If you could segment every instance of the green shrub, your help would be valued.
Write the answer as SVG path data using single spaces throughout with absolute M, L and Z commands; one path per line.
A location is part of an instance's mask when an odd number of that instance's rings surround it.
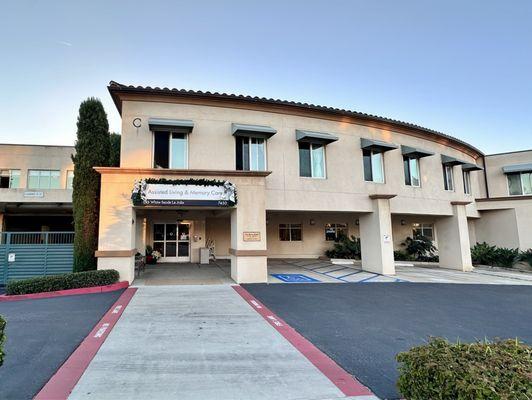
M 330 258 L 351 259 L 360 259 L 361 255 L 360 239 L 353 236 L 350 238 L 344 235 L 342 235 L 337 243 L 335 243 L 333 249 L 327 250 L 325 255 Z
M 80 272 L 62 275 L 39 277 L 9 282 L 6 287 L 6 295 L 15 295 L 37 293 L 88 287 L 108 285 L 118 282 L 119 278 L 119 273 L 115 270 L 98 270 L 92 271 Z
M 399 251 L 394 251 L 394 260 L 397 261 L 414 261 L 415 259 L 415 257 L 402 250 L 397 250 Z
M 414 257 L 415 260 L 424 261 L 428 258 L 434 257 L 434 252 L 437 250 L 433 243 L 431 239 L 421 235 L 417 235 L 413 238 L 409 237 L 406 238 L 405 242 L 401 244 L 405 249 L 406 253 Z
M 493 265 L 494 262 L 496 246 L 489 246 L 486 242 L 480 243 L 477 242 L 471 249 L 471 255 L 473 263 L 478 264 L 489 265 Z
M 532 399 L 532 347 L 514 340 L 508 340 L 491 343 L 487 342 L 479 342 L 471 344 L 452 344 L 441 338 L 434 338 L 426 345 L 412 348 L 408 351 L 397 355 L 400 375 L 397 383 L 400 391 L 407 400 L 516 400 Z
M 494 256 L 493 265 L 499 267 L 511 268 L 518 260 L 519 255 L 519 251 L 516 247 L 516 249 L 505 248 L 503 247 L 499 247 L 495 249 Z
M 2 316 L 0 316 L 0 366 L 2 366 L 4 358 L 4 354 L 3 347 L 6 337 L 4 332 L 5 332 L 6 321 L 4 320 Z
M 523 251 L 521 252 L 518 257 L 518 260 L 527 263 L 532 267 L 532 249 L 527 249 L 529 250 Z

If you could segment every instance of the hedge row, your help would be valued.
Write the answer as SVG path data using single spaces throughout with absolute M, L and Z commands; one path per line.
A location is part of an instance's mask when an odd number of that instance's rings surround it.
M 398 387 L 402 395 L 408 400 L 509 400 L 532 399 L 532 347 L 515 340 L 508 340 L 496 342 L 480 342 L 469 344 L 456 343 L 452 344 L 441 338 L 434 338 L 426 345 L 412 348 L 407 352 L 398 354 L 400 376 L 398 382 Z
M 33 278 L 9 282 L 6 287 L 6 295 L 16 295 L 46 292 L 106 285 L 112 284 L 118 282 L 119 278 L 119 273 L 115 270 L 97 270 L 90 271 L 51 276 Z
M 5 335 L 4 330 L 5 332 L 6 321 L 0 315 L 0 366 L 2 366 L 4 358 L 3 346 L 6 338 Z
M 471 249 L 472 263 L 486 265 L 509 268 L 513 267 L 517 262 L 522 261 L 527 263 L 532 267 L 532 249 L 520 252 L 518 248 L 509 248 L 492 246 L 484 242 L 482 243 L 476 243 Z

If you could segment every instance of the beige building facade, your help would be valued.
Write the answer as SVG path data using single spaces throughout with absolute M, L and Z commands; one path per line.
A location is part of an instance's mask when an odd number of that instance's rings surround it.
M 472 244 L 483 241 L 501 246 L 525 249 L 532 247 L 532 151 L 487 155 L 461 140 L 415 125 L 360 113 L 286 101 L 222 94 L 127 86 L 112 81 L 108 89 L 122 117 L 120 168 L 96 167 L 101 176 L 101 199 L 97 258 L 99 269 L 116 268 L 124 280 L 134 280 L 134 257 L 137 252 L 144 254 L 148 247 L 161 253 L 161 263 L 201 262 L 201 250 L 209 247 L 217 258 L 231 259 L 231 276 L 237 282 L 267 282 L 267 258 L 315 258 L 323 256 L 342 234 L 360 238 L 362 250 L 362 269 L 391 276 L 395 273 L 394 250 L 401 250 L 406 238 L 419 233 L 432 239 L 437 248 L 441 267 L 467 271 L 472 269 L 470 249 Z M 64 230 L 52 224 L 61 216 L 71 216 L 72 147 L 0 145 L 0 167 L 2 174 L 0 193 L 0 225 L 3 230 Z M 19 218 L 36 221 L 39 215 L 46 220 L 39 226 L 30 225 Z
M 265 282 L 267 278 L 267 257 L 315 258 L 323 255 L 341 234 L 352 235 L 361 239 L 363 269 L 384 274 L 395 274 L 394 253 L 405 239 L 416 231 L 433 238 L 438 250 L 441 266 L 466 271 L 472 268 L 470 244 L 479 239 L 493 242 L 492 233 L 479 221 L 499 212 L 498 206 L 488 199 L 485 170 L 491 160 L 474 147 L 455 138 L 417 126 L 370 115 L 304 104 L 231 95 L 128 86 L 110 82 L 109 91 L 122 117 L 121 161 L 119 168 L 98 168 L 102 178 L 98 268 L 117 268 L 125 280 L 134 280 L 134 255 L 149 246 L 161 253 L 163 262 L 200 261 L 200 248 L 211 247 L 217 258 L 230 258 L 232 278 L 237 282 Z M 186 197 L 200 183 L 214 192 L 217 185 L 228 185 L 236 190 L 236 203 L 202 201 L 202 194 Z M 532 220 L 509 201 L 500 212 L 513 212 Z M 132 192 L 142 193 L 142 200 L 132 202 Z
M 72 216 L 72 197 L 73 165 L 71 156 L 74 152 L 74 146 L 59 146 L 0 144 L 0 231 L 18 232 L 25 231 L 73 231 Z

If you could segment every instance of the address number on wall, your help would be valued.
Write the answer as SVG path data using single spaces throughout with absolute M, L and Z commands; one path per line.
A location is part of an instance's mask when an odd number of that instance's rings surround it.
M 260 232 L 250 231 L 248 232 L 243 232 L 243 241 L 248 242 L 255 241 L 259 241 L 261 240 L 261 236 Z

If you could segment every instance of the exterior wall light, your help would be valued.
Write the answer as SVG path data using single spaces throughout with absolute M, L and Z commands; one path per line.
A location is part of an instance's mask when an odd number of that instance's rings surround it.
M 315 225 L 315 220 L 314 219 L 310 219 L 309 223 L 311 224 L 309 225 Z
M 358 226 L 359 226 L 360 222 L 359 223 L 359 219 L 356 219 L 355 221 L 355 225 Z
M 400 225 L 404 225 L 402 226 L 406 225 L 406 221 L 403 219 L 401 219 L 400 223 L 402 224 Z

